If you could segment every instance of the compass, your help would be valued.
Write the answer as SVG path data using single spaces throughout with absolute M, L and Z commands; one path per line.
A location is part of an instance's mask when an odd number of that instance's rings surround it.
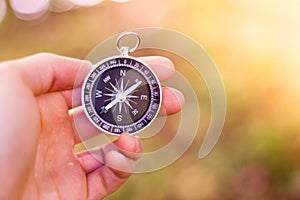
M 83 84 L 82 91 L 82 101 L 85 113 L 90 121 L 99 129 L 104 132 L 115 135 L 119 135 L 123 132 L 127 132 L 133 134 L 140 132 L 150 125 L 158 114 L 161 104 L 161 99 L 162 95 L 160 82 L 155 74 L 148 65 L 137 58 L 127 55 L 137 49 L 141 40 L 135 32 L 127 32 L 120 35 L 117 40 L 117 47 L 121 54 L 121 55 L 107 58 L 98 62 L 87 76 Z M 133 48 L 125 47 L 120 47 L 120 40 L 126 36 L 135 36 L 137 39 L 137 43 Z

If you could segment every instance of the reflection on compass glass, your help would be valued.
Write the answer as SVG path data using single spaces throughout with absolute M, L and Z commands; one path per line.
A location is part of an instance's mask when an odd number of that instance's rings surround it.
M 140 74 L 130 68 L 126 67 L 120 67 L 116 68 L 112 68 L 106 71 L 98 78 L 95 89 L 93 99 L 95 108 L 102 118 L 108 122 L 112 123 L 116 123 L 116 121 L 118 125 L 128 125 L 141 118 L 145 113 L 149 105 L 150 98 L 150 89 L 144 77 Z M 111 108 L 104 108 L 108 105 L 115 100 L 115 103 L 111 104 Z
M 132 57 L 123 57 L 114 57 L 108 60 L 98 64 L 96 68 L 91 72 L 85 82 L 83 90 L 83 100 L 86 113 L 96 127 L 108 133 L 119 134 L 125 131 L 131 133 L 138 132 L 150 124 L 157 114 L 160 107 L 161 99 L 161 89 L 158 80 L 153 72 L 142 62 Z

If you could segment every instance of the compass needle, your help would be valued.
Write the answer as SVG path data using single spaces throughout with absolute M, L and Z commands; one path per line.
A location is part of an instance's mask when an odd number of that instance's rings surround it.
M 126 90 L 124 92 L 124 96 L 127 96 L 128 95 L 137 89 L 142 82 L 143 81 L 140 81 L 131 86 Z
M 120 99 L 116 98 L 104 107 L 106 111 L 107 110 L 108 111 L 110 109 L 120 101 L 118 100 Z

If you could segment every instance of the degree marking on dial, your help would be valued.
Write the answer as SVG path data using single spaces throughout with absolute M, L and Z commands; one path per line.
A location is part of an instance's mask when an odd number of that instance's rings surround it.
M 139 112 L 139 110 L 138 109 L 134 109 L 132 112 L 132 113 L 135 117 Z

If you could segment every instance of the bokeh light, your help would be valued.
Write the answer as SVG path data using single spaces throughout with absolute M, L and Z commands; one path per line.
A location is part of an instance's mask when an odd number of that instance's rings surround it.
M 19 0 L 0 0 L 0 24 L 4 18 L 6 14 L 7 4 L 6 2 L 8 1 L 16 17 L 22 20 L 30 21 L 31 20 L 35 20 L 40 18 L 44 16 L 46 13 L 51 12 L 61 13 L 64 12 L 71 10 L 75 8 L 84 7 L 91 7 L 99 4 L 105 1 L 103 0 L 25 0 L 27 1 Z M 131 0 L 111 0 L 112 2 L 123 3 L 128 2 Z
M 68 0 L 52 0 L 51 3 L 51 7 L 50 5 L 49 11 L 61 13 L 61 12 L 65 12 L 70 10 L 74 8 L 75 6 L 76 5 L 72 2 Z
M 6 16 L 7 8 L 6 1 L 4 0 L 0 0 L 0 25 L 1 23 L 5 17 Z
M 96 5 L 104 1 L 105 0 L 70 0 L 70 1 L 79 6 L 88 7 Z
M 50 0 L 25 0 L 27 1 L 19 0 L 10 0 L 10 4 L 16 16 L 21 19 L 26 20 L 33 20 L 38 18 L 44 15 L 48 10 L 50 4 Z
M 113 2 L 117 2 L 122 3 L 129 2 L 131 0 L 112 0 Z

